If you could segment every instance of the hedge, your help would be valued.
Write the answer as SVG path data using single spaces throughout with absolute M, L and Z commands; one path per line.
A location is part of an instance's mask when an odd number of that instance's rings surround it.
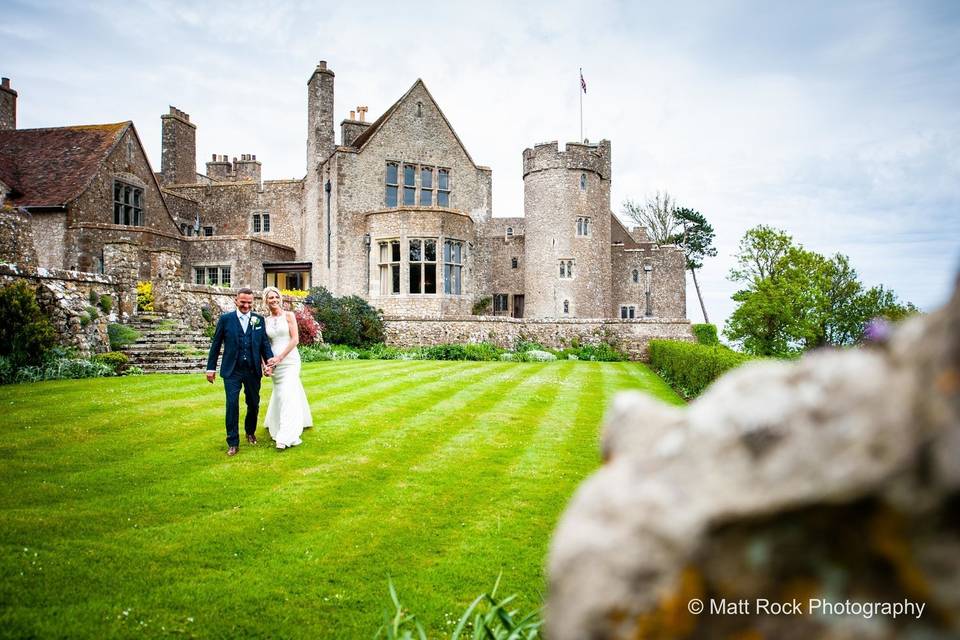
M 709 346 L 690 342 L 669 340 L 651 340 L 649 344 L 650 365 L 672 386 L 680 393 L 688 398 L 697 396 L 719 376 L 753 358 L 730 349 L 722 345 Z
M 692 331 L 697 340 L 698 343 L 702 345 L 718 345 L 719 343 L 718 335 L 716 325 L 710 324 L 692 324 Z

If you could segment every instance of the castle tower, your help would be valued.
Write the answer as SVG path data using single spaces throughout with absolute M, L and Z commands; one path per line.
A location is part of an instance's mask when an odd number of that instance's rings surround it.
M 557 141 L 538 145 L 523 152 L 525 231 L 525 316 L 535 318 L 602 318 L 609 315 L 611 261 L 610 238 L 610 196 L 611 142 L 604 140 L 598 144 L 568 143 L 564 152 L 559 151 Z
M 190 115 L 174 107 L 170 106 L 168 114 L 161 115 L 162 127 L 162 140 L 161 173 L 165 184 L 196 184 L 196 126 L 190 122 Z
M 11 87 L 9 78 L 3 77 L 0 86 L 0 130 L 16 130 L 16 116 L 17 92 Z
M 327 61 L 320 61 L 308 82 L 308 128 L 307 151 L 307 170 L 308 174 L 316 170 L 317 163 L 324 161 L 333 151 L 335 147 L 334 130 L 334 72 L 327 68 Z

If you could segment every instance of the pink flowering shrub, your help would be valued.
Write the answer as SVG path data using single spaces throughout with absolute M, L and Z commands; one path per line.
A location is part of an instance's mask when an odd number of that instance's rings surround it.
M 298 324 L 299 339 L 299 343 L 306 346 L 323 343 L 322 330 L 323 328 L 321 324 L 317 322 L 310 307 L 304 306 L 298 311 L 294 313 Z

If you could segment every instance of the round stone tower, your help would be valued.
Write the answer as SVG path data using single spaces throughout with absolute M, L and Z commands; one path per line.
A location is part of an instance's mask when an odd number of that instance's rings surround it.
M 602 318 L 609 315 L 611 263 L 610 242 L 610 189 L 611 149 L 609 140 L 602 140 L 599 144 L 567 143 L 565 150 L 559 151 L 557 142 L 541 144 L 523 152 L 525 231 L 525 285 L 524 316 L 534 318 Z

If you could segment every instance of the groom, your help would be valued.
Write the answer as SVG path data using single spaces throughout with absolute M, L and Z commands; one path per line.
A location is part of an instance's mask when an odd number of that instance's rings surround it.
M 271 369 L 261 364 L 273 358 L 270 342 L 266 335 L 263 317 L 251 311 L 253 300 L 253 291 L 248 288 L 240 288 L 235 298 L 236 310 L 222 314 L 218 321 L 207 360 L 206 379 L 211 383 L 215 381 L 217 360 L 223 346 L 223 358 L 220 372 L 224 382 L 226 397 L 227 456 L 237 455 L 239 447 L 239 393 L 243 387 L 247 410 L 244 426 L 248 443 L 257 444 L 255 433 L 259 408 L 259 397 L 262 375 L 270 375 Z

